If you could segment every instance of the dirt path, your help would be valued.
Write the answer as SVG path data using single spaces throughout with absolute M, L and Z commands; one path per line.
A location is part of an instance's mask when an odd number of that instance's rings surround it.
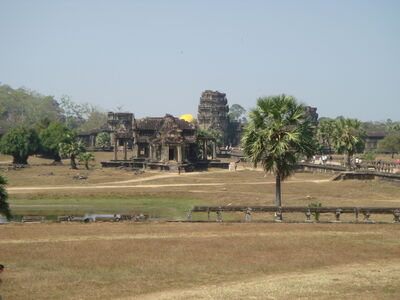
M 186 183 L 156 184 L 147 184 L 125 185 L 107 185 L 101 184 L 78 186 L 51 186 L 29 187 L 11 187 L 6 190 L 11 194 L 21 192 L 35 192 L 39 191 L 60 190 L 77 190 L 100 189 L 119 189 L 124 188 L 128 189 L 137 188 L 157 188 L 180 187 L 212 186 L 244 185 L 270 185 L 275 184 L 275 182 L 269 181 L 261 182 L 243 182 L 221 183 Z M 326 180 L 302 180 L 286 181 L 285 184 L 302 183 L 317 183 L 330 182 L 327 178 Z M 170 178 L 168 177 L 159 177 L 157 178 L 151 177 L 136 181 L 141 182 L 145 181 L 154 180 L 162 178 Z M 129 182 L 132 183 L 137 182 L 135 181 L 137 180 Z M 120 183 L 121 182 L 116 182 L 113 184 Z

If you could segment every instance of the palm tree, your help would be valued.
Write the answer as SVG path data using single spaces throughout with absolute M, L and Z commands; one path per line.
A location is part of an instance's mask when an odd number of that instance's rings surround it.
M 77 169 L 75 158 L 79 156 L 81 153 L 85 152 L 85 147 L 82 142 L 83 141 L 77 140 L 79 141 L 75 141 L 74 136 L 70 136 L 70 142 L 68 143 L 60 143 L 59 146 L 59 152 L 61 157 L 66 157 L 70 158 L 71 168 L 72 169 Z
M 263 167 L 265 172 L 272 172 L 275 176 L 276 182 L 275 205 L 281 207 L 281 182 L 290 176 L 293 172 L 300 156 L 305 155 L 310 156 L 314 153 L 316 146 L 315 140 L 313 136 L 313 129 L 309 121 L 305 119 L 305 110 L 303 105 L 297 103 L 297 101 L 294 97 L 283 94 L 278 96 L 273 96 L 258 99 L 256 108 L 251 111 L 249 115 L 250 120 L 245 128 L 242 143 L 245 154 L 255 166 L 260 162 Z
M 362 152 L 364 147 L 364 133 L 362 129 L 362 124 L 358 119 L 337 118 L 334 123 L 333 140 L 333 147 L 337 153 L 346 155 L 346 166 L 347 170 L 351 170 L 351 159 L 354 154 L 358 152 Z
M 327 118 L 321 118 L 319 120 L 317 132 L 317 136 L 320 141 L 322 144 L 322 150 L 327 150 L 329 154 L 331 154 L 332 148 L 332 136 L 333 138 L 335 120 Z
M 89 162 L 91 161 L 95 161 L 95 158 L 93 154 L 89 153 L 80 153 L 78 157 L 79 162 L 84 163 L 86 169 L 89 170 Z
M 8 194 L 6 190 L 5 186 L 7 183 L 6 179 L 2 176 L 0 174 L 0 214 L 3 214 L 8 220 L 11 219 L 12 216 L 10 210 L 9 205 L 7 201 L 8 197 Z

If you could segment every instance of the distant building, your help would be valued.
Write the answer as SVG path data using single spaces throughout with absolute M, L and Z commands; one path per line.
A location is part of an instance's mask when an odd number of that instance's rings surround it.
M 227 104 L 226 94 L 218 91 L 207 90 L 201 93 L 200 102 L 198 108 L 198 124 L 200 129 L 205 130 L 215 130 L 221 133 L 222 141 L 224 145 L 228 145 L 229 143 L 228 131 L 229 121 L 228 117 L 229 107 Z
M 305 106 L 305 115 L 306 119 L 308 119 L 313 126 L 316 127 L 318 126 L 318 116 L 319 116 L 317 112 L 317 107 Z
M 365 146 L 365 151 L 373 151 L 377 149 L 379 141 L 385 138 L 385 136 L 386 136 L 392 132 L 382 131 L 367 131 L 366 135 Z
M 110 112 L 108 115 L 108 123 L 110 131 L 112 131 L 112 139 L 114 147 L 114 162 L 103 162 L 103 166 L 110 166 L 119 160 L 120 164 L 125 164 L 133 166 L 144 166 L 152 169 L 169 170 L 178 168 L 180 170 L 189 170 L 198 159 L 197 154 L 197 129 L 195 123 L 180 119 L 168 114 L 163 117 L 149 117 L 136 120 L 132 113 L 116 113 Z M 122 152 L 122 157 L 120 157 L 118 152 Z M 215 142 L 213 146 L 215 149 Z
M 96 146 L 96 139 L 98 134 L 102 132 L 106 132 L 110 134 L 111 133 L 107 125 L 108 124 L 105 124 L 99 128 L 80 132 L 76 134 L 77 139 L 81 140 L 85 146 L 85 147 L 90 148 L 95 148 Z

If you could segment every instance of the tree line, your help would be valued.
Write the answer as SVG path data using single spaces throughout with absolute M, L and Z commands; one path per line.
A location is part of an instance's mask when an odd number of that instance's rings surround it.
M 13 156 L 13 164 L 27 164 L 29 156 L 38 154 L 46 158 L 53 159 L 55 163 L 59 163 L 63 157 L 71 159 L 71 169 L 77 169 L 75 159 L 79 159 L 88 169 L 88 162 L 94 159 L 93 155 L 85 153 L 86 149 L 82 141 L 76 138 L 76 132 L 64 124 L 56 120 L 50 120 L 46 118 L 34 124 L 30 127 L 24 126 L 18 126 L 11 129 L 4 135 L 0 141 L 0 153 Z M 103 132 L 98 135 L 96 139 L 96 145 L 100 148 L 106 148 L 110 146 L 110 137 L 108 133 Z
M 341 117 L 334 119 L 321 119 L 317 129 L 313 127 L 309 120 L 305 116 L 305 107 L 298 102 L 294 97 L 283 94 L 258 99 L 256 107 L 249 114 L 249 120 L 245 126 L 242 143 L 246 157 L 256 166 L 261 164 L 265 172 L 271 172 L 275 175 L 276 187 L 275 203 L 279 208 L 282 204 L 281 197 L 281 182 L 289 177 L 294 171 L 299 160 L 303 158 L 308 158 L 317 153 L 321 153 L 327 149 L 329 153 L 345 154 L 347 169 L 351 169 L 351 159 L 353 155 L 364 151 L 366 134 L 363 125 L 359 120 Z M 388 145 L 392 146 L 391 151 L 400 153 L 400 134 L 394 130 L 393 133 L 384 138 L 379 145 L 380 149 L 389 149 Z
M 67 96 L 62 96 L 58 101 L 52 96 L 45 96 L 39 93 L 23 88 L 14 89 L 8 85 L 0 84 L 0 129 L 7 130 L 19 126 L 31 126 L 44 119 L 56 120 L 64 124 L 69 128 L 78 131 L 84 131 L 99 128 L 107 122 L 107 117 L 106 113 L 97 107 L 86 103 L 82 104 L 75 103 Z

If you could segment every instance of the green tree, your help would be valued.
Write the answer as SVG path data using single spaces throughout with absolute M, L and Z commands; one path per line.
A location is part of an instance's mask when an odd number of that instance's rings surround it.
M 9 221 L 12 217 L 8 202 L 7 203 L 8 195 L 5 186 L 7 183 L 6 179 L 2 176 L 0 174 L 0 214 L 4 215 Z
M 87 131 L 102 128 L 106 123 L 107 125 L 107 114 L 98 108 L 94 106 L 90 106 L 87 118 L 80 128 L 81 131 Z
M 200 136 L 207 136 L 212 138 L 215 140 L 216 146 L 221 146 L 222 144 L 222 137 L 221 132 L 220 132 L 216 130 L 206 130 L 200 129 L 198 130 L 197 131 L 197 135 Z M 198 139 L 197 142 L 197 153 L 199 157 L 203 157 L 204 148 L 203 145 L 202 141 Z M 207 152 L 208 153 L 210 153 L 212 151 L 212 147 L 211 143 L 208 143 Z
M 241 105 L 237 104 L 233 104 L 229 109 L 228 117 L 230 121 L 234 121 L 241 122 L 245 123 L 247 120 L 245 114 L 246 116 L 246 109 L 244 109 Z
M 30 126 L 42 119 L 47 118 L 54 120 L 57 120 L 61 118 L 61 110 L 57 101 L 51 96 L 44 96 L 36 92 L 28 90 L 24 88 L 14 89 L 7 85 L 0 85 L 0 128 L 9 129 L 18 126 Z
M 337 153 L 346 155 L 346 166 L 349 171 L 351 168 L 351 159 L 354 154 L 362 152 L 364 150 L 365 140 L 365 134 L 362 128 L 362 124 L 359 120 L 355 119 L 341 118 L 336 118 L 334 125 L 334 130 L 332 142 L 333 147 Z
M 395 131 L 400 132 L 400 123 L 398 122 L 394 123 L 392 123 L 389 127 L 388 125 L 386 129 L 389 131 Z
M 77 129 L 81 127 L 85 122 L 90 112 L 90 105 L 86 103 L 84 104 L 78 104 L 72 101 L 69 96 L 63 95 L 60 100 L 60 107 L 62 111 L 63 115 L 63 121 L 68 128 L 73 129 Z
M 251 111 L 249 115 L 249 121 L 245 128 L 242 140 L 242 144 L 245 154 L 255 166 L 260 162 L 263 167 L 265 172 L 272 172 L 275 176 L 276 182 L 275 205 L 281 207 L 281 182 L 287 178 L 292 174 L 301 155 L 311 156 L 314 152 L 316 148 L 316 143 L 313 134 L 313 129 L 309 121 L 304 118 L 305 109 L 303 105 L 299 104 L 294 97 L 283 94 L 278 96 L 273 96 L 258 99 L 256 108 Z
M 0 152 L 4 154 L 13 155 L 13 164 L 27 164 L 27 161 L 30 155 L 37 154 L 40 148 L 40 141 L 38 135 L 34 129 L 20 126 L 10 130 L 3 137 L 0 142 Z
M 56 162 L 60 162 L 61 158 L 59 154 L 60 150 L 60 143 L 70 143 L 73 135 L 71 131 L 68 127 L 61 123 L 57 121 L 53 121 L 48 124 L 47 128 L 44 128 L 39 131 L 39 137 L 41 141 L 41 148 L 40 153 L 46 157 L 54 159 Z
M 111 140 L 110 135 L 106 132 L 102 132 L 98 134 L 96 138 L 96 147 L 100 148 L 104 149 L 103 150 L 111 147 Z
M 385 138 L 380 141 L 379 141 L 377 150 L 380 152 L 387 152 L 391 153 L 391 157 L 394 158 L 394 154 L 400 152 L 400 134 L 398 133 L 394 133 L 387 135 Z
M 76 141 L 74 136 L 70 134 L 69 138 L 70 142 L 66 143 L 64 142 L 59 144 L 59 153 L 61 157 L 65 157 L 70 158 L 70 162 L 72 170 L 73 169 L 77 169 L 76 161 L 75 160 L 80 154 L 85 152 L 86 150 L 84 145 L 81 140 Z
M 78 157 L 79 162 L 84 164 L 86 169 L 89 170 L 89 164 L 91 161 L 95 161 L 95 156 L 93 154 L 89 153 L 80 153 Z
M 320 118 L 319 121 L 317 132 L 317 136 L 319 140 L 322 144 L 322 148 L 327 148 L 328 152 L 331 153 L 332 145 L 332 141 L 334 132 L 334 128 L 335 120 L 327 118 Z

